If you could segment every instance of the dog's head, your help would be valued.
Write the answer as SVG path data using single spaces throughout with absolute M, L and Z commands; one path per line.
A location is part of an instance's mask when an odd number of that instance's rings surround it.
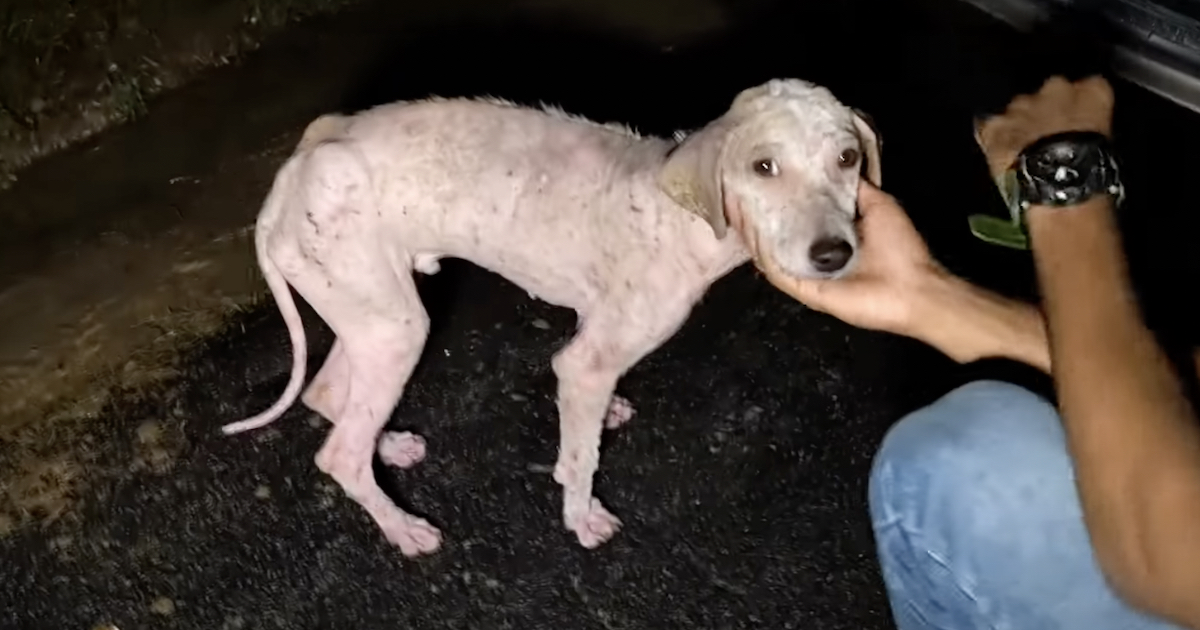
M 740 92 L 725 115 L 684 139 L 668 157 L 657 180 L 663 191 L 681 206 L 706 220 L 718 238 L 724 238 L 731 223 L 756 256 L 770 256 L 786 273 L 803 278 L 837 277 L 851 270 L 856 259 L 858 242 L 855 226 L 859 181 L 864 175 L 877 186 L 881 180 L 880 140 L 868 117 L 838 101 L 829 90 L 801 80 L 780 79 Z

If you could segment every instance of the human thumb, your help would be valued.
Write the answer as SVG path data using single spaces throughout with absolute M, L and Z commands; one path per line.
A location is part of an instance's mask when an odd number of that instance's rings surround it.
M 864 178 L 860 182 L 858 194 L 858 206 L 860 215 L 865 216 L 879 207 L 891 204 L 896 204 L 895 198 L 874 185 Z

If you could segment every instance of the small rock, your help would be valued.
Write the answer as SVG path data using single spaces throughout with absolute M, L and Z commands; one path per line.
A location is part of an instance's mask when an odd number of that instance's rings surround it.
M 254 495 L 255 497 L 261 500 L 269 499 L 271 495 L 271 491 L 269 487 L 265 485 L 261 485 L 256 488 Z
M 257 433 L 254 438 L 258 443 L 264 443 L 272 441 L 282 437 L 282 433 L 278 429 L 268 428 Z
M 156 598 L 151 604 L 150 608 L 153 613 L 163 616 L 168 616 L 173 615 L 176 609 L 176 606 L 172 599 L 165 597 Z
M 162 425 L 158 422 L 151 419 L 140 424 L 136 430 L 138 442 L 144 445 L 156 444 L 161 441 L 163 434 Z
M 539 318 L 532 321 L 532 326 L 541 330 L 549 330 L 551 326 L 546 320 Z
M 514 392 L 510 394 L 511 401 L 520 402 L 528 401 L 528 397 L 523 394 Z

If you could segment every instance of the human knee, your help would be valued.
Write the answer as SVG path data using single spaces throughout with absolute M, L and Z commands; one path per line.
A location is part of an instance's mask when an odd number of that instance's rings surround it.
M 982 514 L 963 515 L 963 510 L 1021 510 L 1035 495 L 1058 494 L 1072 491 L 1070 464 L 1058 414 L 1050 403 L 1024 388 L 997 381 L 978 381 L 960 387 L 929 406 L 916 411 L 899 421 L 887 434 L 875 459 L 870 480 L 871 509 L 877 522 L 892 521 L 919 512 L 927 518 L 935 506 L 945 507 L 950 513 L 973 518 Z

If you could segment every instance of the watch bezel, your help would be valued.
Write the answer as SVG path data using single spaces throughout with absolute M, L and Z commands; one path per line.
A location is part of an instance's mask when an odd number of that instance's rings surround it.
M 1044 136 L 1023 149 L 1010 169 L 1015 176 L 1019 208 L 1023 211 L 1034 205 L 1053 207 L 1064 207 L 1078 205 L 1100 194 L 1107 194 L 1113 197 L 1118 205 L 1124 200 L 1124 190 L 1111 141 L 1105 134 L 1089 131 L 1069 131 Z M 1043 158 L 1048 151 L 1062 144 L 1086 145 L 1095 149 L 1099 160 L 1081 180 L 1067 185 L 1061 185 L 1034 174 L 1029 165 L 1036 159 Z

